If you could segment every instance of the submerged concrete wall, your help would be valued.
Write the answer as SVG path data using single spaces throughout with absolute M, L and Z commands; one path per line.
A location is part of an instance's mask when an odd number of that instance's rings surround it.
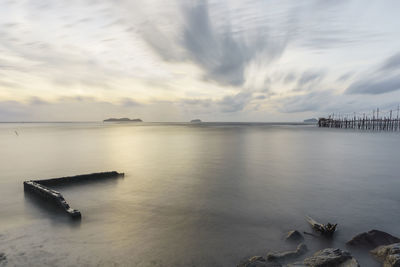
M 37 180 L 33 180 L 33 181 L 41 184 L 42 185 L 49 186 L 60 185 L 79 182 L 88 181 L 98 180 L 103 179 L 114 178 L 125 175 L 123 173 L 119 173 L 115 171 L 112 171 L 108 172 L 102 172 L 98 173 L 86 174 L 73 176 L 54 178 Z
M 87 181 L 91 181 L 108 178 L 112 178 L 123 177 L 125 173 L 119 173 L 115 171 L 106 172 L 87 174 L 74 176 L 55 178 L 39 180 L 31 180 L 23 182 L 25 191 L 28 191 L 36 194 L 48 201 L 53 202 L 60 207 L 73 218 L 77 219 L 81 219 L 81 215 L 80 210 L 72 209 L 66 201 L 60 192 L 54 190 L 47 187 L 53 185 L 59 185 Z

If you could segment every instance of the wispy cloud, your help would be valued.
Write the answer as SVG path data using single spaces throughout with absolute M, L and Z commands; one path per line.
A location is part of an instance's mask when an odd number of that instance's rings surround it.
M 237 112 L 243 110 L 246 105 L 251 98 L 252 94 L 250 93 L 241 93 L 231 96 L 226 96 L 221 100 L 217 103 L 221 108 L 222 112 Z
M 386 59 L 381 68 L 380 67 L 380 71 L 387 71 L 400 70 L 400 52 L 393 55 Z
M 185 1 L 181 0 L 163 1 L 158 0 L 138 1 L 118 0 L 62 2 L 40 1 L 27 2 L 7 1 L 0 3 L 0 97 L 2 118 L 41 118 L 59 113 L 59 119 L 67 115 L 74 119 L 84 115 L 83 119 L 130 114 L 142 115 L 148 112 L 156 120 L 178 120 L 193 116 L 211 114 L 216 118 L 245 118 L 250 120 L 254 116 L 268 120 L 278 113 L 284 118 L 295 118 L 295 113 L 312 112 L 328 112 L 334 109 L 362 109 L 368 105 L 383 106 L 393 102 L 400 90 L 400 56 L 398 48 L 400 44 L 400 22 L 397 18 L 398 2 L 328 1 L 317 0 L 295 1 L 286 0 L 280 1 L 249 0 L 244 1 L 210 0 Z
M 387 93 L 395 91 L 400 90 L 400 53 L 396 53 L 385 60 L 381 66 L 373 68 L 368 72 L 364 74 L 356 81 L 349 86 L 346 91 L 349 94 L 370 94 L 374 95 Z

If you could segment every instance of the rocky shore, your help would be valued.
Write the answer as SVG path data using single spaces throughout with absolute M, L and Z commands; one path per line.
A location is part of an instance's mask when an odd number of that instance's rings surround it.
M 263 256 L 255 256 L 242 260 L 236 267 L 359 267 L 360 265 L 357 260 L 350 252 L 337 248 L 326 248 L 315 252 L 310 256 L 301 261 L 296 260 L 307 253 L 308 249 L 304 241 L 304 236 L 298 230 L 292 230 L 285 237 L 286 241 L 298 244 L 296 250 L 279 252 L 270 252 Z M 365 250 L 370 252 L 371 260 L 377 260 L 381 262 L 383 267 L 400 267 L 400 239 L 388 233 L 377 230 L 370 230 L 370 231 L 362 233 L 356 235 L 350 240 L 346 244 L 349 249 Z M 303 233 L 323 238 L 334 238 L 333 236 L 328 237 L 321 234 L 317 235 L 317 230 L 316 233 Z

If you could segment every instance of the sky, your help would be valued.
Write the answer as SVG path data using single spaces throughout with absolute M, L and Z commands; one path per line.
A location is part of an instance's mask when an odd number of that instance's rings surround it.
M 97 121 L 112 117 L 140 118 L 146 121 L 186 121 L 197 118 L 207 121 L 296 121 L 331 114 L 359 114 L 379 108 L 383 111 L 397 108 L 400 101 L 400 0 L 306 0 L 302 1 L 250 0 L 177 1 L 149 0 L 70 0 L 66 1 L 42 0 L 0 0 L 0 121 Z

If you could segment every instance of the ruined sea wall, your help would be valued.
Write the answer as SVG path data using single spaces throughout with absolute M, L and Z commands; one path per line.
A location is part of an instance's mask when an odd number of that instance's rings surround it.
M 39 196 L 43 199 L 47 201 L 51 202 L 55 204 L 61 208 L 74 219 L 81 219 L 81 213 L 79 210 L 71 208 L 64 198 L 61 193 L 46 186 L 51 186 L 67 184 L 86 181 L 94 181 L 104 179 L 122 177 L 124 176 L 124 173 L 119 173 L 115 171 L 110 172 L 104 172 L 72 176 L 39 180 L 31 180 L 23 182 L 25 192 L 30 192 L 35 194 Z

